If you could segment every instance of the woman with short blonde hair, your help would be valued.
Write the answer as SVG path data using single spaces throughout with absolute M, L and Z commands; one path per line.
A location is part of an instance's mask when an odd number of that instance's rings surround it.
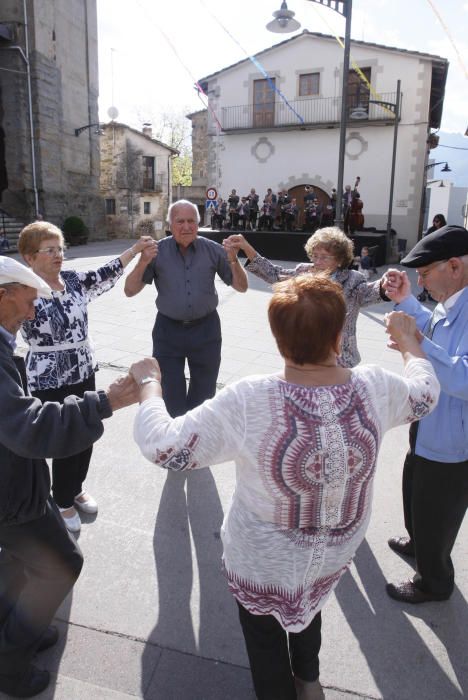
M 150 237 L 142 237 L 118 257 L 94 270 L 85 271 L 63 270 L 65 244 L 62 232 L 57 226 L 47 221 L 36 221 L 24 227 L 19 236 L 18 248 L 24 259 L 34 272 L 47 282 L 53 291 L 51 299 L 40 297 L 35 301 L 36 315 L 34 320 L 23 322 L 21 331 L 23 338 L 29 347 L 25 362 L 30 392 L 42 401 L 56 401 L 62 403 L 68 395 L 83 396 L 86 391 L 95 390 L 95 374 L 97 367 L 95 352 L 88 334 L 88 303 L 113 287 L 121 276 L 126 265 L 138 254 L 147 249 L 155 249 L 155 244 Z M 81 529 L 81 521 L 77 509 L 94 515 L 98 509 L 97 502 L 84 487 L 92 452 L 92 446 L 80 453 L 52 461 L 52 492 L 68 531 L 77 532 Z
M 343 330 L 342 349 L 339 361 L 342 366 L 354 368 L 361 360 L 357 345 L 356 332 L 357 318 L 362 307 L 389 300 L 385 295 L 381 279 L 369 283 L 362 273 L 349 268 L 353 261 L 353 242 L 338 228 L 333 226 L 317 230 L 306 242 L 305 250 L 311 262 L 298 264 L 295 268 L 288 268 L 276 265 L 256 251 L 241 234 L 230 235 L 224 242 L 225 248 L 233 247 L 244 252 L 248 259 L 247 270 L 270 284 L 306 273 L 324 272 L 342 287 L 347 309 L 347 315 Z

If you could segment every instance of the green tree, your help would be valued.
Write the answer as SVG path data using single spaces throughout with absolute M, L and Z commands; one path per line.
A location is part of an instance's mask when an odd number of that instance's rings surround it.
M 154 114 L 145 110 L 143 120 L 143 110 L 137 110 L 137 115 L 142 124 L 149 122 L 152 124 L 153 134 L 154 138 L 169 146 L 178 150 L 180 154 L 173 158 L 172 177 L 172 185 L 182 185 L 187 186 L 192 184 L 192 161 L 191 138 L 191 122 L 187 119 L 186 115 L 190 110 L 187 108 L 182 110 L 166 109 L 158 114 Z

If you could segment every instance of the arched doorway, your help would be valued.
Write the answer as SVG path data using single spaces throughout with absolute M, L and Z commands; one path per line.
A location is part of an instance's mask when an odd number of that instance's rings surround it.
M 304 197 L 306 193 L 305 186 L 312 187 L 323 211 L 330 202 L 330 197 L 325 191 L 318 187 L 308 183 L 304 183 L 288 190 L 288 193 L 291 198 L 296 198 L 296 202 L 299 209 L 298 226 L 302 227 L 304 223 Z

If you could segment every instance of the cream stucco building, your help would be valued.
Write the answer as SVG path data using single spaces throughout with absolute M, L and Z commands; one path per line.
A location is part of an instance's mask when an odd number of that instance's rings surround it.
M 248 58 L 199 80 L 210 100 L 210 109 L 205 116 L 207 123 L 206 186 L 213 186 L 225 198 L 233 187 L 243 196 L 254 186 L 261 197 L 270 186 L 275 192 L 285 188 L 300 200 L 305 184 L 312 185 L 325 200 L 337 185 L 337 173 L 343 56 L 343 51 L 333 36 L 305 32 L 261 52 L 256 57 L 268 75 L 268 80 Z M 440 57 L 353 40 L 351 46 L 351 59 L 361 72 L 350 70 L 344 183 L 353 185 L 357 176 L 361 178 L 359 189 L 364 203 L 365 226 L 385 230 L 387 221 L 394 129 L 397 80 L 401 81 L 402 99 L 398 134 L 392 226 L 410 245 L 416 241 L 422 224 L 422 201 L 431 130 L 440 128 L 448 61 Z M 273 90 L 271 82 L 284 95 L 290 106 Z M 203 160 L 194 148 L 194 162 Z M 223 130 L 218 129 L 214 116 L 219 120 Z

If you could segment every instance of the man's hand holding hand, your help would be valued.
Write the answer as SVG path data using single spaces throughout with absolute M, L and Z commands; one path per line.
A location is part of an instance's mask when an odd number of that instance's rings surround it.
M 411 285 L 406 272 L 390 268 L 383 276 L 381 281 L 382 287 L 389 298 L 396 303 L 400 303 L 411 295 Z

